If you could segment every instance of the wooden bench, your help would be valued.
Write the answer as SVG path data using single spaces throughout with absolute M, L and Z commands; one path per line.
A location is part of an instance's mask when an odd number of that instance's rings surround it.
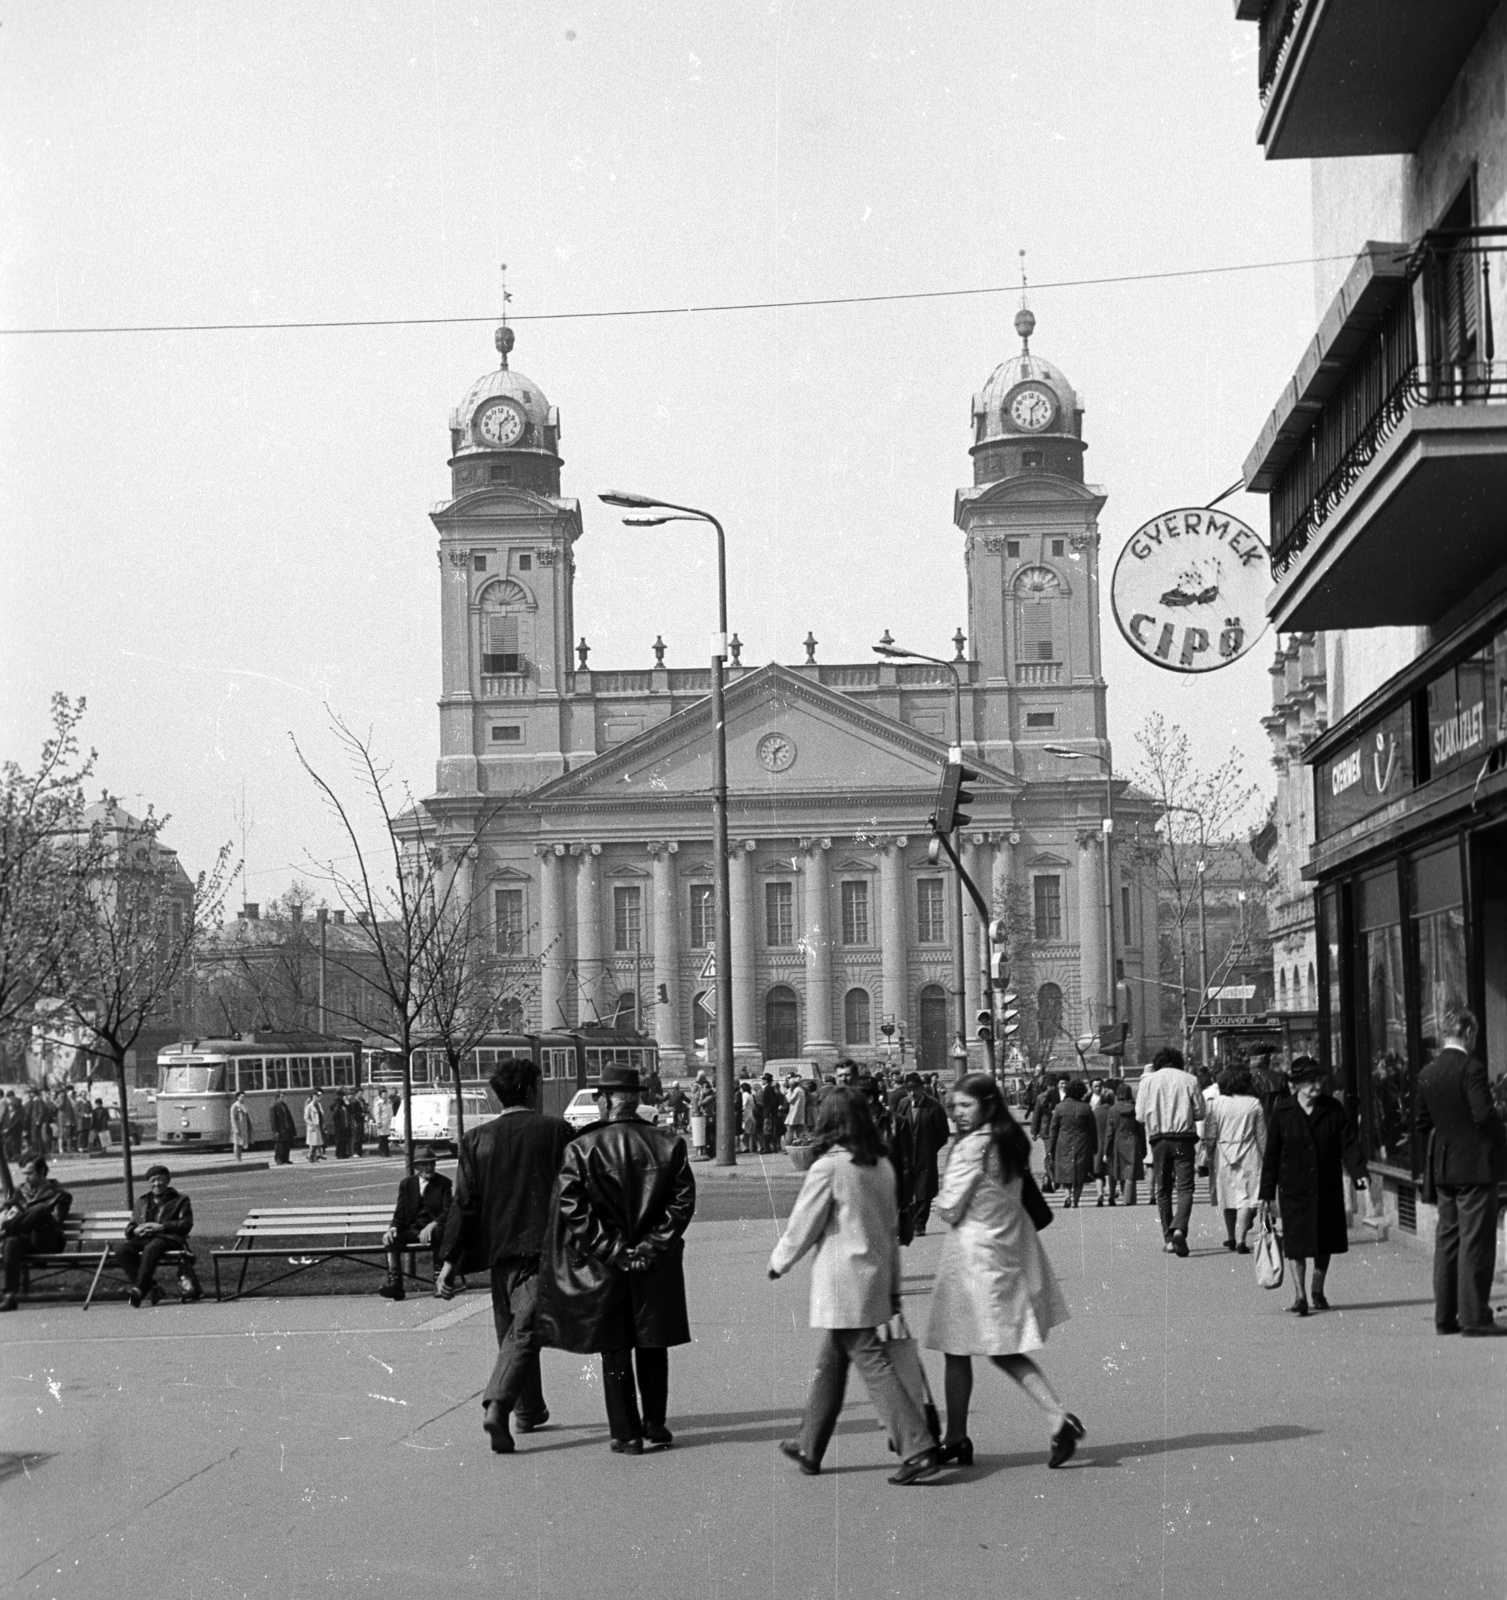
M 81 1309 L 88 1310 L 107 1268 L 125 1269 L 113 1259 L 115 1250 L 126 1243 L 126 1228 L 133 1214 L 127 1210 L 71 1214 L 63 1224 L 65 1243 L 63 1251 L 30 1253 L 22 1261 L 22 1293 L 30 1296 L 33 1278 L 39 1275 L 44 1279 L 72 1271 L 92 1271 L 92 1278 Z M 162 1258 L 162 1262 L 178 1266 L 192 1258 L 192 1251 L 180 1248 L 167 1251 Z
M 303 1206 L 254 1210 L 238 1228 L 233 1246 L 212 1251 L 216 1300 L 224 1299 L 220 1273 L 221 1260 L 240 1263 L 240 1273 L 232 1299 L 267 1288 L 328 1259 L 350 1259 L 387 1271 L 387 1248 L 381 1243 L 392 1218 L 392 1206 L 340 1207 Z M 247 1269 L 252 1259 L 284 1257 L 290 1268 L 257 1284 L 251 1292 L 245 1289 Z M 405 1276 L 422 1285 L 433 1280 L 421 1277 L 416 1267 L 417 1251 L 428 1246 L 406 1245 L 400 1251 L 406 1258 Z

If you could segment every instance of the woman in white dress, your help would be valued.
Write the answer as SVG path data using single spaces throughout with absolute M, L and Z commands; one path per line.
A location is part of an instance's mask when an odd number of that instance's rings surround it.
M 1204 1129 L 1205 1150 L 1213 1177 L 1216 1202 L 1222 1209 L 1227 1233 L 1225 1248 L 1231 1252 L 1250 1253 L 1248 1239 L 1260 1198 L 1260 1182 L 1266 1142 L 1265 1118 L 1248 1069 L 1236 1068 L 1220 1074 L 1218 1096 L 1208 1100 Z
M 1062 1403 L 1029 1353 L 1044 1346 L 1049 1329 L 1068 1320 L 1067 1305 L 1021 1196 L 1029 1170 L 1030 1142 L 1007 1108 L 993 1079 L 981 1073 L 966 1076 L 953 1091 L 951 1111 L 960 1133 L 941 1183 L 937 1209 L 949 1227 L 938 1264 L 925 1345 L 945 1354 L 946 1430 L 940 1452 L 943 1461 L 968 1466 L 974 1457 L 967 1427 L 973 1382 L 971 1357 L 984 1356 L 1016 1382 L 1049 1417 L 1052 1429 L 1048 1465 L 1060 1468 L 1073 1454 L 1085 1427 Z

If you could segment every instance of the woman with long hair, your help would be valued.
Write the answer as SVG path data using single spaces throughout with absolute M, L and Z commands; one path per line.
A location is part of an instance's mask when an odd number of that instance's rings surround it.
M 1068 1320 L 1067 1305 L 1022 1198 L 1029 1172 L 1030 1140 L 1008 1110 L 993 1078 L 982 1073 L 965 1076 L 952 1093 L 952 1113 L 960 1134 L 942 1180 L 937 1209 L 950 1227 L 938 1264 L 925 1344 L 945 1355 L 946 1430 L 939 1453 L 943 1462 L 971 1465 L 974 1447 L 966 1431 L 973 1384 L 971 1357 L 984 1356 L 1016 1382 L 1051 1420 L 1048 1467 L 1059 1468 L 1072 1456 L 1086 1429 L 1077 1417 L 1066 1410 L 1029 1352 L 1043 1347 L 1050 1328 Z
M 898 1182 L 885 1153 L 864 1094 L 856 1088 L 834 1087 L 818 1111 L 814 1139 L 817 1152 L 767 1271 L 772 1280 L 784 1275 L 807 1252 L 815 1249 L 810 1292 L 810 1325 L 823 1333 L 800 1434 L 778 1447 L 808 1475 L 817 1474 L 844 1401 L 849 1367 L 855 1365 L 903 1463 L 888 1481 L 901 1487 L 935 1475 L 941 1462 L 921 1409 L 906 1390 L 877 1331 L 900 1309 Z

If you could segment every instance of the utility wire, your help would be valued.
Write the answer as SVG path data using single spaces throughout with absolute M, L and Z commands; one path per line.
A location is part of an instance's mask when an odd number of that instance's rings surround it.
M 509 314 L 509 322 L 554 322 L 696 315 L 910 302 L 1019 293 L 1018 283 L 993 286 L 796 299 L 578 311 Z M 62 327 L 0 327 L 0 336 L 79 336 L 414 327 L 477 324 L 498 321 L 497 311 L 484 314 L 460 316 L 305 320 Z M 1128 284 L 1278 269 L 1353 258 L 1345 254 L 1209 267 L 1050 281 L 1032 285 L 1033 291 Z

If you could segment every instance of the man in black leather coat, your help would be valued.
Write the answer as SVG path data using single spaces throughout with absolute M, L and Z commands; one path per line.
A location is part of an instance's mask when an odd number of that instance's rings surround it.
M 668 1448 L 674 1440 L 667 1426 L 669 1347 L 690 1342 L 683 1270 L 683 1236 L 695 1210 L 695 1188 L 684 1141 L 672 1131 L 644 1123 L 637 1115 L 641 1079 L 634 1068 L 606 1067 L 599 1086 L 606 1102 L 606 1119 L 581 1131 L 566 1149 L 553 1198 L 536 1317 L 540 1342 L 558 1349 L 602 1353 L 605 1398 L 613 1452 L 640 1455 L 646 1445 Z

